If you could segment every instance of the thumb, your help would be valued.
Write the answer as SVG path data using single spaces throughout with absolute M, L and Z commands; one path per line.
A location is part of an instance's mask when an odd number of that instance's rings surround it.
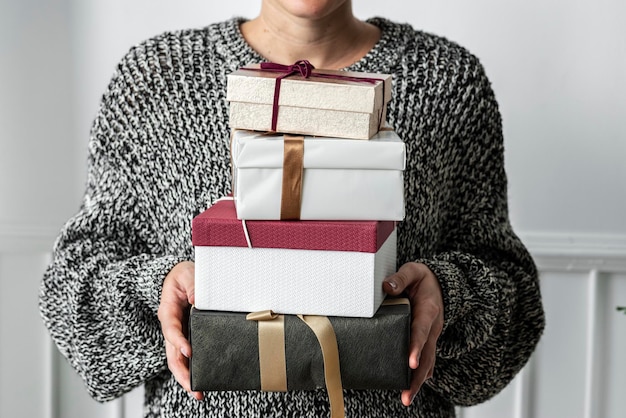
M 396 296 L 400 294 L 405 290 L 406 286 L 406 282 L 403 278 L 401 274 L 397 273 L 387 277 L 383 282 L 383 291 L 389 295 Z
M 400 269 L 395 273 L 387 277 L 383 282 L 383 291 L 392 296 L 396 296 L 405 291 L 407 287 L 408 287 L 418 280 L 417 267 L 418 267 L 417 263 L 413 263 L 409 262 L 400 267 Z

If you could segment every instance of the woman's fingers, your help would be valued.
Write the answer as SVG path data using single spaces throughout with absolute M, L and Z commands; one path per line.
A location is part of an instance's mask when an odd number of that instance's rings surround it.
M 166 341 L 181 354 L 187 358 L 191 356 L 191 347 L 183 331 L 183 325 L 186 321 L 185 316 L 190 305 L 188 304 L 178 304 L 162 302 L 159 308 L 158 315 L 161 324 L 162 332 Z
M 178 350 L 174 346 L 167 342 L 166 343 L 166 354 L 168 367 L 178 383 L 189 393 L 197 399 L 202 401 L 203 397 L 203 392 L 195 392 L 191 390 L 190 383 L 189 360 Z
M 434 366 L 435 359 L 436 343 L 440 330 L 438 331 L 437 319 L 440 314 L 439 308 L 429 300 L 425 300 L 423 303 L 413 306 L 412 313 L 411 337 L 409 355 L 409 367 L 413 369 L 410 389 L 402 393 L 402 401 L 404 405 L 408 406 L 430 374 Z
M 404 405 L 410 405 L 423 384 L 433 374 L 436 355 L 436 344 L 443 327 L 443 301 L 439 284 L 436 277 L 426 265 L 417 263 L 406 263 L 394 274 L 386 278 L 383 285 L 384 291 L 392 296 L 396 296 L 404 293 L 410 297 L 412 320 L 409 353 L 409 367 L 413 369 L 410 388 L 402 392 L 401 398 Z
M 418 367 L 413 370 L 411 380 L 410 388 L 402 392 L 401 398 L 404 405 L 409 406 L 421 388 L 425 381 L 431 377 L 434 369 L 436 354 L 436 348 L 437 336 L 435 333 L 431 333 L 419 354 L 419 362 Z
M 194 265 L 190 262 L 184 262 L 178 264 L 169 272 L 164 281 L 162 291 L 161 299 L 158 311 L 158 317 L 161 323 L 162 332 L 165 340 L 165 347 L 168 367 L 178 383 L 198 400 L 203 399 L 203 394 L 199 392 L 192 392 L 190 386 L 189 359 L 192 355 L 191 346 L 186 336 L 184 327 L 188 320 L 189 308 L 193 302 L 194 296 Z

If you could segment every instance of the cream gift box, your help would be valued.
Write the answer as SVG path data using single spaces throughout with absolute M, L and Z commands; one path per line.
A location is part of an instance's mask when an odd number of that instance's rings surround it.
M 362 141 L 332 138 L 304 137 L 300 213 L 299 219 L 308 220 L 390 220 L 399 221 L 404 218 L 404 190 L 403 171 L 405 167 L 405 145 L 394 131 L 381 131 L 369 141 Z M 271 220 L 281 219 L 281 200 L 283 196 L 283 171 L 284 141 L 282 135 L 265 135 L 257 132 L 238 130 L 233 132 L 232 144 L 233 172 L 233 189 L 238 219 Z
M 270 309 L 278 313 L 364 317 L 372 317 L 383 300 L 382 280 L 396 271 L 396 236 L 395 221 L 241 221 L 237 219 L 232 200 L 222 200 L 194 218 L 192 224 L 192 241 L 195 252 L 195 306 L 202 310 L 248 312 Z
M 280 80 L 279 88 L 276 84 L 276 79 L 290 73 L 278 71 L 265 71 L 258 64 L 240 68 L 227 76 L 227 98 L 230 108 L 230 117 L 229 124 L 232 129 L 241 129 L 295 133 L 311 135 L 359 139 L 370 139 L 385 122 L 387 103 L 391 100 L 392 75 L 325 70 L 314 70 L 308 79 L 297 73 Z M 274 104 L 275 95 L 279 100 Z

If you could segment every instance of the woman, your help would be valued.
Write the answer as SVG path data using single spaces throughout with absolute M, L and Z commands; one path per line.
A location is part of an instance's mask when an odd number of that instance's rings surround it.
M 413 371 L 411 388 L 399 394 L 391 391 L 345 391 L 346 413 L 351 417 L 454 417 L 454 405 L 470 405 L 486 400 L 502 389 L 524 365 L 542 333 L 544 320 L 535 265 L 509 225 L 501 122 L 494 94 L 477 58 L 450 41 L 379 18 L 359 22 L 352 14 L 351 0 L 263 0 L 258 18 L 248 21 L 234 19 L 201 29 L 162 34 L 131 49 L 118 66 L 95 119 L 90 140 L 88 185 L 80 211 L 68 222 L 56 244 L 53 260 L 45 275 L 40 296 L 42 315 L 57 345 L 84 380 L 91 395 L 101 401 L 111 400 L 144 383 L 146 390 L 145 417 L 213 417 L 252 416 L 310 417 L 329 416 L 325 391 L 276 393 L 254 392 L 190 393 L 187 360 L 193 353 L 182 328 L 194 298 L 192 249 L 189 237 L 192 217 L 230 191 L 229 136 L 225 91 L 226 75 L 246 63 L 269 61 L 287 64 L 306 58 L 318 67 L 394 74 L 393 100 L 388 108 L 388 122 L 406 142 L 408 159 L 405 174 L 406 219 L 398 226 L 398 272 L 385 280 L 384 290 L 392 295 L 407 294 L 411 300 L 413 317 L 409 363 Z

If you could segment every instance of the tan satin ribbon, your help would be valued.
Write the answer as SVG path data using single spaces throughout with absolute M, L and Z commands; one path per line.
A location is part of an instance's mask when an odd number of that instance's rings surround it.
M 320 345 L 323 357 L 325 380 L 331 411 L 331 418 L 344 418 L 345 414 L 344 409 L 344 402 L 341 378 L 339 355 L 336 337 L 333 327 L 328 318 L 324 316 L 297 315 L 302 320 L 312 329 L 316 336 Z
M 388 298 L 390 299 L 386 299 L 382 302 L 382 306 L 405 305 L 409 305 L 410 303 L 409 299 L 407 298 Z
M 282 178 L 281 210 L 280 217 L 281 220 L 296 220 L 300 219 L 302 191 L 303 173 L 304 143 L 304 137 L 300 136 L 284 135 L 283 173 Z
M 260 366 L 261 390 L 266 391 L 287 391 L 287 385 L 285 348 L 284 341 L 284 316 L 273 313 L 271 310 L 249 313 L 245 319 L 258 321 L 259 358 Z M 323 316 L 297 315 L 315 333 L 321 348 L 324 365 L 325 382 L 328 393 L 331 410 L 331 418 L 345 418 L 343 391 L 341 379 L 339 356 L 337 342 L 333 327 L 327 317 Z
M 259 361 L 260 372 L 261 390 L 282 392 L 287 391 L 286 360 L 285 354 L 284 331 L 284 316 L 276 314 L 269 310 L 266 311 L 254 312 L 247 315 L 246 319 L 257 321 L 258 325 Z

